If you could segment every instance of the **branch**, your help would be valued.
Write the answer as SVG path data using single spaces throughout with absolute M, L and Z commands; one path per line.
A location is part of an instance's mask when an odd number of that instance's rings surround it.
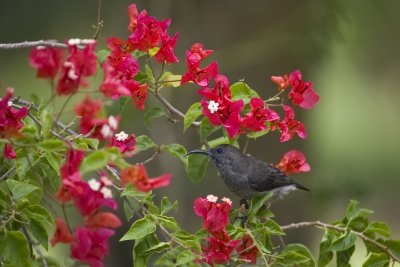
M 17 43 L 6 43 L 0 44 L 0 49 L 12 49 L 31 48 L 41 46 L 46 46 L 51 47 L 62 48 L 66 49 L 68 47 L 66 44 L 62 43 L 60 43 L 56 40 L 40 40 L 36 41 L 28 41 Z
M 327 229 L 331 229 L 335 230 L 339 232 L 345 232 L 349 229 L 348 228 L 336 226 L 331 224 L 324 223 L 319 221 L 314 221 L 312 222 L 305 222 L 293 223 L 288 225 L 282 226 L 282 230 L 286 230 L 297 229 L 311 226 L 318 227 L 316 228 L 321 227 Z M 395 261 L 400 262 L 400 258 L 396 255 L 387 247 L 373 239 L 367 236 L 360 232 L 350 229 L 350 232 L 354 234 L 363 240 L 370 243 L 374 245 L 386 253 Z
M 16 168 L 16 166 L 14 166 L 8 170 L 7 171 L 7 172 L 3 174 L 0 178 L 0 181 L 6 178 L 7 178 L 7 176 L 13 172 Z
M 39 245 L 32 237 L 28 231 L 26 227 L 27 226 L 22 226 L 22 230 L 27 238 L 30 244 L 32 244 L 42 261 L 44 267 L 48 267 L 48 265 L 45 257 L 42 251 L 40 250 Z

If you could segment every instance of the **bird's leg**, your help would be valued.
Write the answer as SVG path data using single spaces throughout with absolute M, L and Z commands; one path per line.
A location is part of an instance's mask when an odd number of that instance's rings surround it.
M 242 227 L 245 227 L 248 218 L 247 213 L 248 215 L 248 207 L 249 209 L 248 203 L 246 199 L 241 199 L 240 202 L 240 215 L 235 218 L 237 219 L 241 219 L 242 223 Z

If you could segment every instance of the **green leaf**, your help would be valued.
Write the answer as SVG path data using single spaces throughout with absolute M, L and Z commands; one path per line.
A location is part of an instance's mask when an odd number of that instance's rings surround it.
M 329 249 L 331 246 L 332 241 L 335 237 L 336 236 L 334 232 L 333 231 L 329 229 L 325 229 L 325 233 L 319 247 L 318 266 L 319 267 L 323 267 L 330 263 L 332 261 L 334 253 Z
M 147 266 L 147 264 L 148 260 L 151 255 L 151 254 L 145 252 L 150 248 L 157 245 L 160 241 L 153 235 L 147 235 L 145 238 L 141 239 L 135 241 L 133 250 L 133 254 L 134 266 Z
M 62 141 L 58 139 L 47 139 L 49 140 L 45 140 L 39 144 L 39 148 L 40 148 L 45 151 L 51 152 L 54 151 L 65 150 L 66 146 L 65 142 Z
M 136 143 L 137 153 L 142 152 L 140 151 L 145 151 L 152 148 L 157 147 L 157 146 L 149 137 L 145 135 L 141 135 L 141 136 L 136 137 Z
M 222 127 L 220 126 L 216 126 L 212 125 L 208 118 L 206 117 L 205 117 L 201 120 L 200 127 L 200 138 L 201 140 L 205 140 L 210 134 L 216 131 Z
M 273 193 L 269 192 L 265 194 L 260 196 L 256 196 L 251 199 L 248 216 L 249 220 L 251 221 L 266 202 L 268 200 L 272 197 Z
M 163 199 L 161 201 L 161 215 L 163 215 L 167 213 L 172 210 L 177 210 L 178 202 L 176 201 L 173 203 L 171 203 L 167 197 L 163 197 Z
M 30 150 L 20 149 L 16 152 L 17 156 L 15 160 L 18 175 L 20 179 L 21 180 L 25 179 L 27 173 L 32 167 L 36 165 L 36 164 L 40 159 L 37 154 Z
M 271 219 L 269 219 L 264 225 L 264 226 L 270 234 L 277 235 L 285 235 L 285 234 L 278 223 L 277 223 Z
M 156 226 L 155 222 L 151 216 L 147 215 L 143 218 L 139 219 L 133 223 L 133 224 L 127 232 L 120 240 L 121 241 L 132 240 L 136 240 L 144 237 L 150 234 L 155 232 L 156 228 Z
M 58 260 L 52 257 L 46 256 L 45 257 L 47 264 L 48 267 L 60 267 L 60 264 Z M 38 267 L 44 267 L 42 259 L 39 256 L 35 261 L 35 266 Z
M 109 160 L 108 153 L 107 153 L 103 150 L 98 150 L 91 153 L 85 157 L 80 166 L 80 170 L 82 174 L 84 174 L 104 168 L 107 164 Z
M 181 81 L 182 75 L 175 75 L 169 72 L 167 72 L 163 79 L 165 87 L 166 86 L 173 87 L 177 87 L 181 86 Z
M 136 189 L 133 185 L 129 184 L 123 191 L 121 195 L 121 196 L 128 197 L 142 197 L 151 195 L 151 192 L 143 192 L 136 190 Z
M 350 232 L 345 232 L 335 240 L 332 243 L 330 250 L 337 251 L 343 251 L 348 249 L 353 246 L 356 240 L 356 236 L 354 233 Z
M 7 182 L 6 183 L 11 192 L 13 196 L 13 199 L 17 201 L 18 200 L 26 196 L 36 190 L 40 190 L 39 188 L 33 185 L 27 183 L 23 183 L 15 180 L 9 179 L 5 181 Z
M 180 229 L 179 228 L 179 227 L 175 219 L 176 218 L 160 215 L 156 215 L 156 217 L 159 223 L 163 226 L 169 230 L 174 232 Z
M 187 152 L 185 148 L 181 145 L 179 144 L 170 144 L 166 145 L 162 145 L 160 149 L 162 150 L 160 151 L 166 151 L 170 153 L 172 155 L 176 157 L 182 161 L 185 165 L 185 167 L 188 163 L 187 157 L 185 157 L 185 156 Z
M 236 101 L 237 100 L 243 100 L 245 105 L 249 103 L 251 98 L 255 97 L 259 97 L 260 96 L 245 83 L 241 81 L 240 81 L 231 85 L 230 88 L 232 96 L 232 100 Z
M 148 64 L 146 64 L 145 67 L 145 72 L 147 76 L 147 81 L 150 83 L 154 84 L 155 82 L 155 78 L 152 70 Z
M 400 258 L 400 240 L 388 240 L 384 242 L 389 249 L 392 250 L 392 251 L 396 256 Z
M 89 148 L 96 150 L 98 147 L 99 143 L 99 139 L 95 138 L 80 138 L 79 140 L 84 143 L 88 145 Z
M 355 246 L 351 246 L 351 247 L 344 251 L 338 251 L 336 254 L 336 258 L 337 266 L 344 267 L 351 267 L 351 265 L 349 263 L 350 259 L 353 254 L 355 250 Z
M 209 162 L 209 158 L 204 155 L 192 154 L 188 156 L 187 155 L 188 163 L 185 167 L 186 172 L 188 176 L 193 184 L 197 184 L 201 181 L 205 174 Z
M 195 254 L 191 251 L 189 250 L 185 250 L 180 254 L 178 255 L 177 260 L 175 266 L 177 266 L 181 265 L 186 264 L 196 259 L 196 258 Z
M 363 267 L 385 267 L 389 265 L 390 261 L 390 259 L 388 255 L 384 253 L 371 253 L 367 260 L 362 266 Z
M 361 209 L 358 202 L 354 200 L 351 200 L 350 203 L 347 208 L 346 215 L 347 223 L 349 224 L 355 219 L 359 217 L 367 217 L 374 212 L 371 210 L 365 209 Z
M 384 237 L 390 238 L 391 235 L 389 227 L 384 223 L 379 221 L 375 221 L 370 223 L 364 233 L 368 234 L 371 233 L 376 233 Z
M 152 107 L 154 108 L 147 109 L 144 114 L 144 122 L 146 126 L 148 126 L 150 121 L 156 118 L 163 117 L 168 117 L 164 110 L 158 107 Z
M 53 121 L 52 115 L 52 111 L 51 107 L 47 106 L 40 106 L 39 109 L 40 118 L 42 126 L 41 127 L 41 134 L 43 137 L 47 137 L 52 127 Z
M 282 259 L 278 259 L 279 263 L 285 266 L 289 266 L 310 267 L 314 267 L 315 263 L 312 255 L 309 249 L 303 245 L 301 244 L 288 244 L 283 250 L 280 256 L 283 256 L 283 261 Z
M 61 159 L 59 156 L 53 153 L 49 152 L 47 152 L 46 154 L 45 152 L 45 157 L 51 167 L 58 173 L 60 171 Z
M 28 227 L 31 233 L 36 240 L 47 250 L 48 250 L 48 234 L 45 225 L 44 225 L 39 221 L 34 219 L 30 219 Z
M 6 262 L 11 263 L 11 266 L 21 266 L 28 267 L 32 266 L 30 260 L 30 255 L 28 246 L 28 242 L 24 234 L 19 231 L 6 231 L 4 239 L 0 238 L 0 255 Z M 5 266 L 10 266 L 9 264 Z
M 52 216 L 46 208 L 41 205 L 37 204 L 35 204 L 30 206 L 26 209 L 30 212 L 28 213 L 25 209 L 24 214 L 25 214 L 31 219 L 33 219 L 41 222 L 48 231 L 52 231 L 54 227 L 54 221 Z
M 237 139 L 230 140 L 227 136 L 224 136 L 208 141 L 209 146 L 212 148 L 217 146 L 221 144 L 230 144 L 238 148 L 239 148 L 239 144 L 237 140 Z
M 191 126 L 191 125 L 202 113 L 202 107 L 200 103 L 201 102 L 196 102 L 190 106 L 186 113 L 184 117 L 184 131 Z
M 104 62 L 110 53 L 111 52 L 107 49 L 103 49 L 96 52 L 98 62 L 100 63 Z
M 165 250 L 171 248 L 171 242 L 159 242 L 159 243 L 153 246 L 142 252 L 142 255 L 150 255 L 156 253 L 160 253 Z

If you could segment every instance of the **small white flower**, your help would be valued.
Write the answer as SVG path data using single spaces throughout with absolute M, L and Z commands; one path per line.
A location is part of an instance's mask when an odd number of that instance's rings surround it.
M 214 112 L 218 111 L 219 103 L 215 102 L 216 101 L 211 100 L 208 105 L 208 107 L 209 111 L 213 114 Z
M 13 103 L 10 99 L 7 104 L 9 108 L 10 107 L 11 107 Z
M 105 187 L 103 187 L 100 191 L 103 195 L 104 198 L 112 198 L 112 192 L 109 188 Z
M 96 40 L 92 39 L 83 39 L 79 41 L 81 42 L 79 43 L 86 44 L 92 44 L 96 43 Z
M 111 116 L 113 115 L 109 116 L 108 121 L 109 126 L 114 129 L 117 129 L 118 125 L 118 123 L 117 119 L 113 116 Z
M 101 175 L 100 180 L 105 186 L 109 186 L 113 185 L 112 181 L 106 176 L 102 176 Z
M 101 185 L 100 182 L 93 178 L 92 180 L 91 178 L 88 182 L 89 187 L 94 191 L 98 191 L 99 190 Z
M 104 138 L 108 138 L 110 136 L 112 132 L 110 126 L 106 124 L 104 124 L 101 129 L 100 131 L 102 135 Z
M 222 201 L 230 205 L 232 205 L 232 202 L 230 198 L 224 197 L 223 196 Z
M 68 44 L 71 45 L 79 45 L 81 43 L 81 39 L 77 38 L 72 38 L 68 40 Z
M 211 194 L 207 196 L 207 201 L 211 202 L 215 202 L 213 203 L 217 202 L 218 198 L 218 197 Z
M 119 141 L 124 141 L 130 136 L 123 131 L 120 131 L 122 132 L 115 134 L 116 139 Z

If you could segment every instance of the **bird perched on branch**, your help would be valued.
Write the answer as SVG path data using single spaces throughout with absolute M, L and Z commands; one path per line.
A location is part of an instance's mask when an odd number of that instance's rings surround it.
M 273 192 L 273 198 L 278 197 L 282 197 L 294 190 L 300 189 L 310 191 L 307 188 L 295 182 L 281 171 L 273 166 L 251 156 L 244 154 L 238 149 L 232 145 L 224 144 L 208 150 L 192 150 L 185 155 L 196 154 L 203 154 L 211 158 L 218 170 L 220 175 L 229 189 L 243 200 L 247 200 L 254 196 L 269 192 Z

